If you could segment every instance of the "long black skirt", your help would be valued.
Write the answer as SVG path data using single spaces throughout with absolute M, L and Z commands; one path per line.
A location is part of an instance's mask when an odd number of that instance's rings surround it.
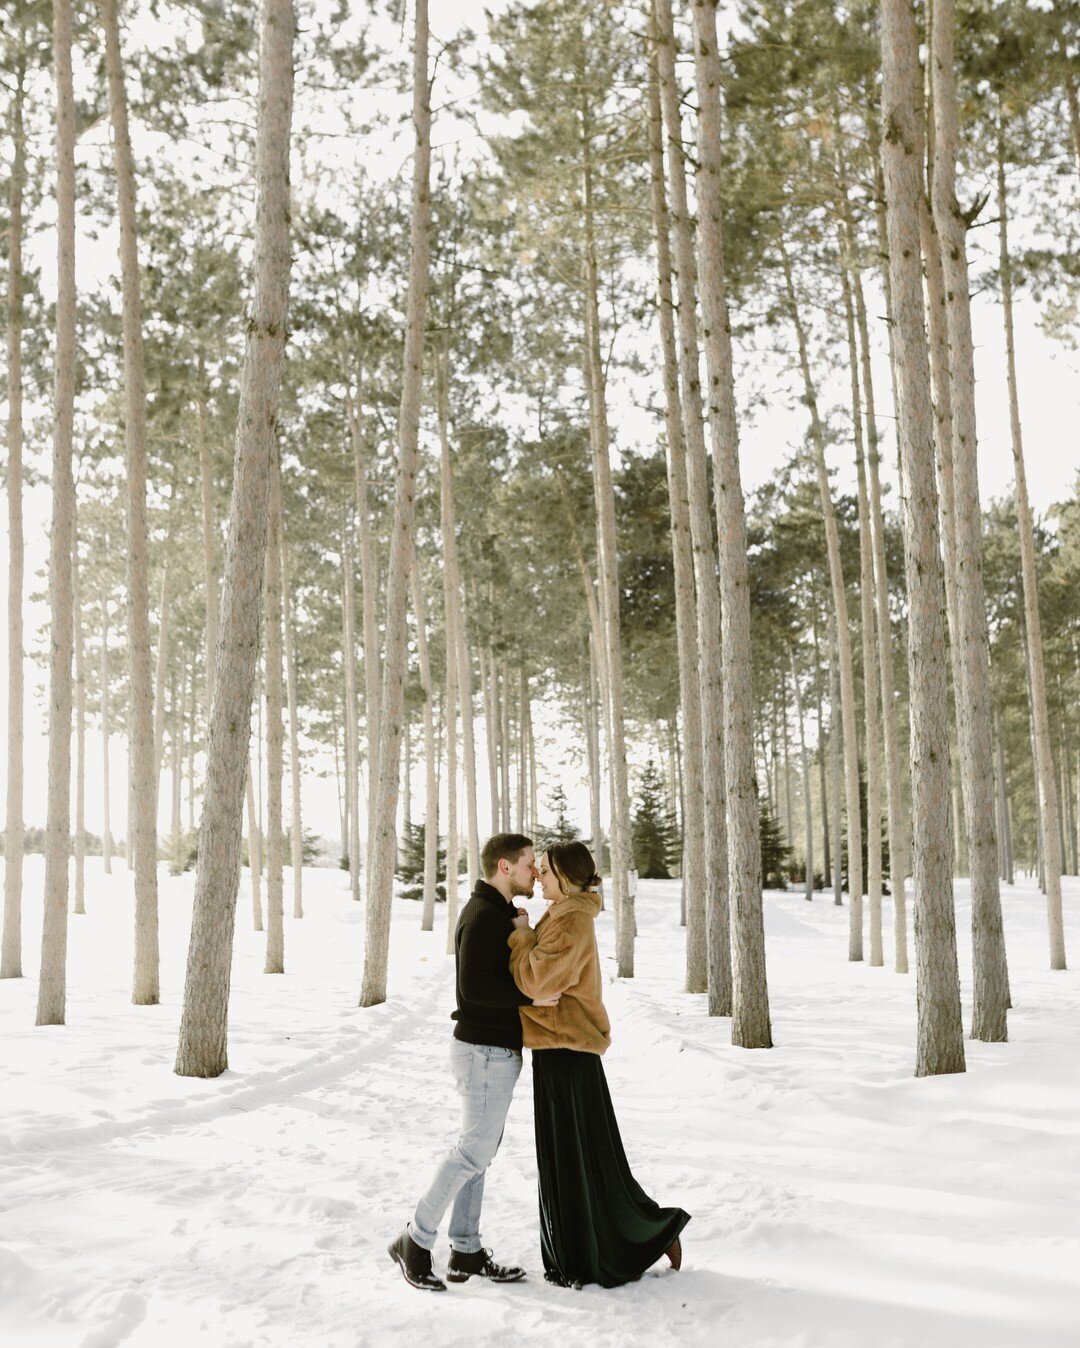
M 536 1146 L 538 1164 L 541 1244 L 545 1274 L 550 1280 L 574 1286 L 592 1282 L 610 1288 L 636 1279 L 661 1258 L 691 1218 L 680 1208 L 662 1208 L 647 1196 L 630 1172 L 599 1054 L 565 1049 L 545 1049 L 532 1052 Z

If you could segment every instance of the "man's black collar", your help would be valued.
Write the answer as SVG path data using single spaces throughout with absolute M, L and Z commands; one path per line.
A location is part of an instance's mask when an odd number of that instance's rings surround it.
M 489 902 L 497 904 L 505 908 L 514 907 L 498 889 L 481 878 L 475 882 L 474 893 Z

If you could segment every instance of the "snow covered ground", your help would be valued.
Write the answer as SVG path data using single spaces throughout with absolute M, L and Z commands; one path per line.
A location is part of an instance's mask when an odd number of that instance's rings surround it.
M 607 987 L 614 1042 L 605 1062 L 628 1153 L 647 1191 L 692 1213 L 681 1274 L 660 1269 L 617 1291 L 556 1289 L 543 1283 L 539 1261 L 529 1072 L 526 1066 L 486 1191 L 483 1235 L 499 1259 L 525 1263 L 530 1279 L 504 1288 L 473 1281 L 437 1297 L 408 1289 L 384 1252 L 455 1133 L 456 1107 L 446 1060 L 454 988 L 441 906 L 434 934 L 420 934 L 418 904 L 396 903 L 388 1003 L 358 1010 L 363 918 L 339 871 L 305 872 L 307 917 L 286 923 L 286 975 L 264 976 L 245 872 L 239 910 L 228 1073 L 213 1082 L 172 1075 L 193 878 L 161 876 L 162 1006 L 130 1006 L 131 890 L 122 863 L 109 880 L 90 862 L 86 917 L 71 918 L 67 1027 L 33 1028 L 37 977 L 0 983 L 0 1343 L 6 1348 L 356 1348 L 371 1345 L 729 1345 L 733 1348 L 1078 1348 L 1080 1337 L 1080 991 L 1076 974 L 1048 972 L 1043 901 L 1032 886 L 1005 891 L 1014 1001 L 1008 1045 L 969 1044 L 966 1076 L 914 1080 L 914 978 L 847 962 L 846 915 L 827 896 L 767 895 L 766 919 L 775 1050 L 750 1052 L 730 1047 L 728 1023 L 706 1018 L 702 998 L 684 995 L 676 883 L 643 882 L 639 892 L 638 978 Z M 36 976 L 41 858 L 27 864 L 26 970 Z M 1080 961 L 1076 880 L 1066 880 L 1073 961 Z M 962 968 L 968 965 L 968 895 L 958 884 Z M 612 955 L 611 917 L 600 918 L 601 948 Z

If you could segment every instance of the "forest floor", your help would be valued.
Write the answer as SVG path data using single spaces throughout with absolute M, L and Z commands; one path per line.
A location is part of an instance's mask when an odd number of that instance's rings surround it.
M 71 919 L 67 1027 L 33 1028 L 37 976 L 0 983 L 0 1342 L 7 1348 L 349 1348 L 409 1345 L 724 1345 L 739 1348 L 1077 1348 L 1080 1275 L 1080 979 L 1047 971 L 1044 901 L 1030 883 L 1004 892 L 1014 1002 L 1007 1045 L 969 1044 L 966 1075 L 914 1080 L 914 977 L 847 962 L 847 910 L 794 893 L 765 896 L 774 1050 L 733 1049 L 728 1022 L 706 1018 L 703 998 L 683 994 L 677 882 L 641 883 L 636 979 L 607 985 L 614 1043 L 604 1062 L 630 1161 L 648 1193 L 691 1212 L 681 1274 L 660 1267 L 623 1289 L 558 1290 L 541 1279 L 528 1062 L 485 1193 L 483 1236 L 500 1260 L 525 1264 L 528 1281 L 503 1287 L 472 1281 L 437 1297 L 408 1289 L 385 1253 L 455 1133 L 457 1109 L 446 1060 L 454 989 L 441 904 L 434 933 L 421 934 L 419 904 L 395 903 L 388 1002 L 358 1010 L 363 918 L 340 871 L 306 870 L 304 921 L 286 920 L 286 975 L 262 975 L 263 938 L 252 932 L 249 877 L 242 881 L 232 995 L 229 1072 L 211 1082 L 172 1075 L 194 877 L 161 877 L 162 1005 L 130 1006 L 131 883 L 122 863 L 110 879 L 89 862 L 86 916 Z M 36 975 L 42 867 L 28 859 L 25 967 Z M 1067 879 L 1067 932 L 1080 965 L 1079 882 Z M 956 884 L 962 970 L 969 968 L 967 885 Z M 611 980 L 613 925 L 605 913 L 597 927 Z

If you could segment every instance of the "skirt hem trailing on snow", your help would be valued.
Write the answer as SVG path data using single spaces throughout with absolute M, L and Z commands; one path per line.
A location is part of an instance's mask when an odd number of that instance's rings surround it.
M 546 1277 L 572 1287 L 594 1282 L 608 1288 L 636 1280 L 665 1254 L 691 1218 L 680 1208 L 662 1208 L 644 1193 L 629 1169 L 599 1054 L 566 1049 L 545 1049 L 532 1052 L 536 1140 L 539 1181 L 541 1248 Z

